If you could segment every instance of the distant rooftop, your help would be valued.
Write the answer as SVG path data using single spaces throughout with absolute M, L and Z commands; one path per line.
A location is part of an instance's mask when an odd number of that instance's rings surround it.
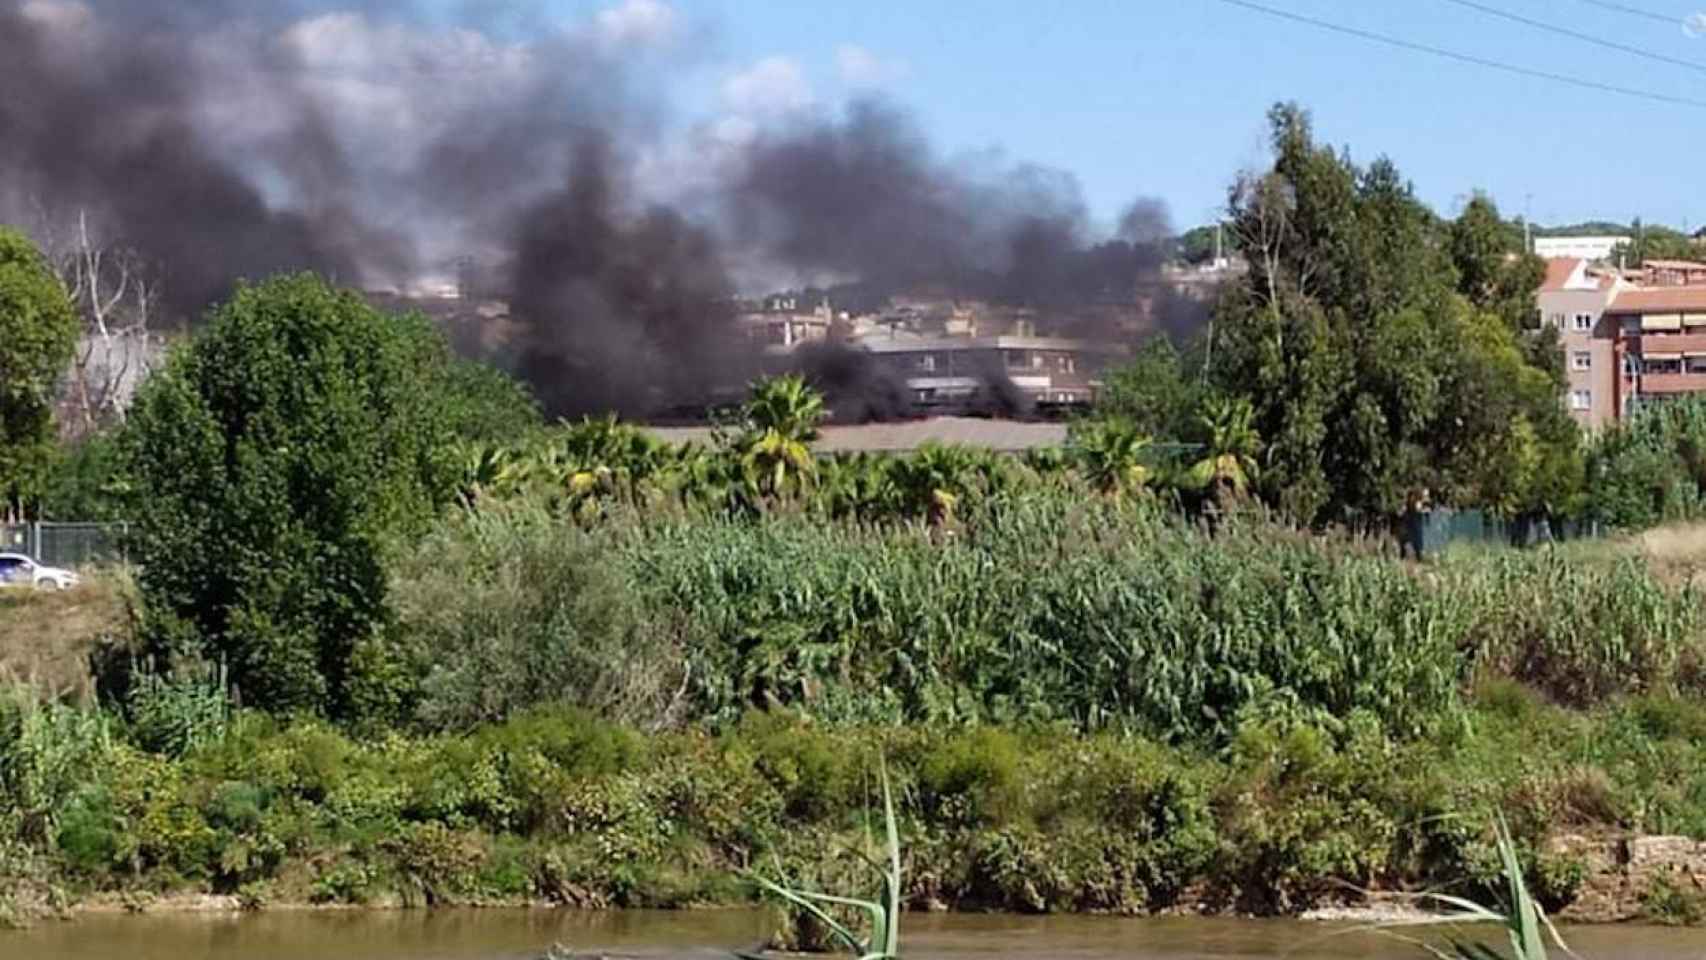
M 1020 452 L 1033 449 L 1063 446 L 1067 441 L 1068 425 L 1056 422 L 1029 422 L 960 417 L 938 417 L 926 419 L 847 426 L 828 426 L 821 428 L 821 438 L 813 445 L 820 453 L 868 453 L 909 452 L 929 443 L 980 448 L 998 452 Z M 712 430 L 708 427 L 643 427 L 648 433 L 670 443 L 709 442 Z
M 1631 288 L 1620 291 L 1607 309 L 1607 313 L 1670 313 L 1686 311 L 1706 312 L 1706 286 L 1673 286 L 1664 287 Z

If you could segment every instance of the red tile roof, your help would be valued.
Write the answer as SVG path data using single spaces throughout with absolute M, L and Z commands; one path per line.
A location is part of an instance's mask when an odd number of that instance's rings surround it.
M 1559 291 L 1563 290 L 1578 268 L 1584 261 L 1578 258 L 1554 258 L 1545 260 L 1546 268 L 1546 274 L 1541 289 L 1543 291 Z
M 1606 313 L 1653 313 L 1706 312 L 1706 286 L 1672 286 L 1665 287 L 1631 288 L 1623 290 L 1616 295 Z

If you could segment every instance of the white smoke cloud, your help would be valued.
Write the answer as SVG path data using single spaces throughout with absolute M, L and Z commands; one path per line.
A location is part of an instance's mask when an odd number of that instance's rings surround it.
M 815 94 L 803 68 L 798 61 L 788 57 L 769 56 L 726 78 L 721 89 L 723 101 L 726 107 L 739 117 L 762 119 L 786 116 L 810 108 L 815 102 Z
M 836 49 L 835 60 L 838 74 L 843 83 L 855 88 L 883 87 L 904 80 L 910 73 L 910 68 L 904 61 L 883 58 L 864 47 L 856 44 L 842 44 Z
M 666 45 L 677 37 L 680 27 L 680 17 L 675 9 L 660 0 L 625 0 L 620 5 L 603 10 L 596 15 L 595 28 L 601 40 L 610 47 L 655 46 Z
M 71 0 L 26 0 L 21 6 L 23 17 L 55 29 L 70 29 L 85 26 L 93 20 L 93 11 L 85 4 Z

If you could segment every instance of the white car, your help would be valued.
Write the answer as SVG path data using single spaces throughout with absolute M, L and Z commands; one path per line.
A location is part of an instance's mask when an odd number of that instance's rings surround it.
M 76 586 L 81 578 L 73 571 L 45 566 L 22 554 L 0 553 L 0 588 L 13 587 L 34 587 L 40 589 L 64 590 Z

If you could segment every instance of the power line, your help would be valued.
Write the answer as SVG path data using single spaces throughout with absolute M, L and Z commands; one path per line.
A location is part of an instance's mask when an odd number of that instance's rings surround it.
M 1686 18 L 1682 16 L 1669 15 L 1606 0 L 1580 0 L 1580 2 L 1605 9 L 1671 25 L 1686 25 Z
M 1698 62 L 1656 53 L 1640 48 L 1600 38 L 1594 35 L 1573 30 L 1503 10 L 1470 0 L 1443 0 L 1457 5 L 1534 28 L 1561 35 L 1592 44 L 1652 60 L 1706 73 L 1706 66 Z
M 1706 109 L 1706 100 L 1657 93 L 1569 76 L 1520 66 L 1445 49 L 1327 21 L 1245 0 L 1221 0 L 1221 2 L 1278 18 L 1305 24 L 1321 29 L 1412 51 L 1513 74 L 1672 105 Z

